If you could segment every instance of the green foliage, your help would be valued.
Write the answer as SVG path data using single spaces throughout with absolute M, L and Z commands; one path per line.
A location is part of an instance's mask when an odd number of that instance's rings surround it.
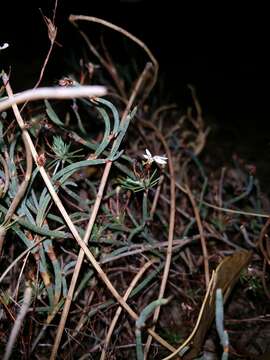
M 157 170 L 154 170 L 152 174 L 151 175 L 147 175 L 144 177 L 138 178 L 137 180 L 133 180 L 133 179 L 129 177 L 123 178 L 119 178 L 119 182 L 122 187 L 128 190 L 130 190 L 134 192 L 146 191 L 152 188 L 157 185 L 161 177 L 157 177 Z
M 258 297 L 262 296 L 263 292 L 263 287 L 262 285 L 260 276 L 256 273 L 255 269 L 253 270 L 250 266 L 249 268 L 242 271 L 240 277 L 240 281 L 243 285 L 247 286 L 247 290 L 251 292 L 252 293 L 254 297 Z
M 59 224 L 61 229 L 66 228 L 65 223 L 53 207 L 51 196 L 45 186 L 41 184 L 36 168 L 31 175 L 30 186 L 21 201 L 17 211 L 19 217 L 14 221 L 0 225 L 3 230 L 1 237 L 5 237 L 8 228 L 11 235 L 16 237 L 28 248 L 32 248 L 31 252 L 34 256 L 43 282 L 42 293 L 47 292 L 47 306 L 42 306 L 49 314 L 53 313 L 55 306 L 61 301 L 61 297 L 66 295 L 66 277 L 73 262 L 64 263 L 64 269 L 55 251 L 55 247 L 52 240 L 57 238 L 64 239 L 71 236 L 64 231 L 58 230 Z M 95 147 L 96 151 L 91 159 L 86 159 L 87 149 L 74 141 L 66 142 L 62 136 L 58 135 L 52 137 L 52 144 L 48 150 L 53 152 L 50 156 L 53 160 L 45 161 L 44 165 L 54 184 L 56 191 L 64 190 L 73 203 L 76 211 L 70 212 L 70 217 L 79 220 L 78 230 L 83 236 L 84 230 L 83 220 L 89 217 L 88 213 L 90 210 L 88 198 L 83 203 L 76 183 L 72 176 L 86 167 L 104 164 L 108 161 L 117 161 L 123 153 L 119 149 L 129 123 L 134 115 L 134 111 L 128 115 L 125 126 L 120 126 L 119 115 L 115 107 L 109 101 L 96 98 L 94 102 L 87 102 L 87 106 L 96 108 L 104 122 L 105 127 L 103 139 Z M 5 122 L 1 122 L 0 129 L 1 150 L 8 149 L 9 156 L 7 166 L 11 175 L 8 192 L 3 195 L 3 202 L 0 206 L 0 217 L 3 221 L 10 205 L 19 192 L 20 174 L 18 170 L 19 160 L 18 154 L 21 150 L 18 139 L 20 135 L 11 138 L 11 142 L 3 137 Z M 63 123 L 47 100 L 45 102 L 47 113 L 52 122 L 66 134 Z M 95 224 L 92 236 L 93 241 L 98 242 L 106 226 Z M 38 248 L 33 247 L 34 239 L 38 239 L 42 235 L 42 242 Z M 99 248 L 91 246 L 92 250 L 97 258 L 100 252 Z M 108 114 L 108 109 L 113 115 L 113 129 L 111 133 L 111 120 Z M 71 129 L 72 139 L 80 139 L 79 135 Z M 78 217 L 77 206 L 83 206 L 83 210 Z M 114 141 L 113 146 L 108 150 L 108 146 Z M 95 190 L 96 185 L 90 184 Z M 42 143 L 50 144 L 48 140 Z M 41 132 L 36 132 L 38 137 Z M 79 157 L 82 161 L 76 161 Z M 87 286 L 85 281 L 83 286 Z

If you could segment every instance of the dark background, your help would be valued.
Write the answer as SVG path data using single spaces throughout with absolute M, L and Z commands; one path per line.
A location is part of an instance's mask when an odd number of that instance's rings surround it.
M 268 184 L 270 177 L 269 160 L 270 130 L 269 91 L 269 28 L 266 9 L 253 5 L 240 5 L 239 9 L 233 4 L 219 2 L 218 6 L 176 1 L 158 2 L 149 0 L 135 1 L 128 0 L 94 1 L 77 0 L 71 1 L 59 0 L 57 15 L 58 41 L 64 45 L 62 50 L 56 50 L 44 78 L 45 83 L 61 76 L 64 68 L 64 58 L 73 46 L 78 46 L 79 38 L 67 19 L 70 13 L 96 16 L 106 19 L 126 29 L 144 41 L 157 57 L 160 63 L 161 81 L 168 100 L 177 102 L 180 106 L 184 106 L 188 92 L 186 84 L 194 84 L 203 107 L 206 120 L 211 124 L 213 129 L 209 144 L 209 153 L 222 161 L 230 159 L 233 153 L 237 152 L 248 161 L 257 165 L 259 175 L 263 182 L 265 190 L 270 191 Z M 37 81 L 42 63 L 49 47 L 46 27 L 42 18 L 39 7 L 45 15 L 51 18 L 54 1 L 45 0 L 1 3 L 0 42 L 10 42 L 10 48 L 0 53 L 0 64 L 7 71 L 7 66 L 11 65 L 13 86 L 17 91 L 32 86 Z M 91 28 L 93 32 L 96 25 Z

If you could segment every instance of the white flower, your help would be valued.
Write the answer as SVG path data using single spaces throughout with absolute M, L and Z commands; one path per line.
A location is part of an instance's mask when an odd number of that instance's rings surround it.
M 8 43 L 4 43 L 4 44 L 0 46 L 0 51 L 5 49 L 9 47 L 9 44 Z
M 156 162 L 156 163 L 161 165 L 165 165 L 167 164 L 167 160 L 168 158 L 164 156 L 152 156 L 152 155 L 148 149 L 145 150 L 146 154 L 143 154 L 143 156 L 146 160 L 147 158 L 147 163 L 150 164 L 154 162 Z

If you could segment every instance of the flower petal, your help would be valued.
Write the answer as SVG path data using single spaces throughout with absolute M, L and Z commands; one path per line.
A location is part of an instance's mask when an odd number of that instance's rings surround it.
M 148 160 L 149 158 L 149 156 L 145 154 L 141 155 L 146 159 Z
M 163 165 L 167 164 L 167 157 L 163 156 L 154 156 L 153 159 L 156 163 Z
M 145 151 L 148 157 L 152 158 L 152 156 L 151 152 L 147 149 Z
M 9 44 L 8 43 L 4 43 L 4 44 L 0 46 L 0 51 L 5 49 L 9 47 Z

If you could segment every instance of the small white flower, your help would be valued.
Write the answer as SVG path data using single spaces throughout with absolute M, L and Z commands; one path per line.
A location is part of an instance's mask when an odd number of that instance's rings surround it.
M 8 43 L 4 43 L 4 44 L 0 46 L 0 51 L 5 49 L 9 47 L 9 44 Z
M 167 164 L 167 160 L 168 158 L 164 156 L 152 156 L 152 155 L 148 149 L 145 150 L 146 154 L 143 154 L 143 156 L 147 161 L 148 164 L 155 162 L 158 164 L 162 165 L 166 165 Z

